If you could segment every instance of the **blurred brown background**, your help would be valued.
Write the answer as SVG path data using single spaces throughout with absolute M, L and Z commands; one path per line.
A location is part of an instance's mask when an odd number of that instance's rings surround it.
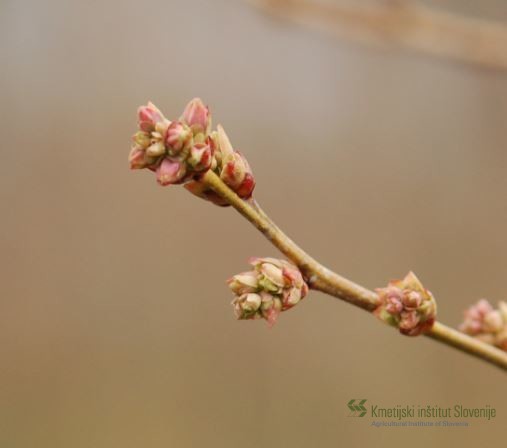
M 0 121 L 2 140 L 0 195 L 2 201 L 0 335 L 0 447 L 290 447 L 385 446 L 500 446 L 505 439 L 507 404 L 504 372 L 426 339 L 403 338 L 362 311 L 316 292 L 269 330 L 264 322 L 235 322 L 225 278 L 246 268 L 247 257 L 279 254 L 232 209 L 221 209 L 194 198 L 179 187 L 160 188 L 147 172 L 130 172 L 126 162 L 137 106 L 151 99 L 170 117 L 177 117 L 190 97 L 201 96 L 212 108 L 215 121 L 225 125 L 235 145 L 246 153 L 258 181 L 256 197 L 282 228 L 326 265 L 371 289 L 413 269 L 438 298 L 440 320 L 457 327 L 464 307 L 483 296 L 495 301 L 507 298 L 507 174 L 507 73 L 440 61 L 407 52 L 374 49 L 328 37 L 266 17 L 243 1 L 32 1 L 4 0 L 0 1 Z M 370 403 L 490 406 L 498 408 L 496 421 L 472 421 L 469 428 L 373 428 L 368 419 L 347 418 L 346 401 L 366 397 Z M 503 0 L 433 2 L 456 13 L 507 21 L 507 6 Z

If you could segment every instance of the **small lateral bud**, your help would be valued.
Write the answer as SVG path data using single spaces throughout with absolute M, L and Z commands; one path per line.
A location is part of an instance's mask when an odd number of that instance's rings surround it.
M 305 297 L 308 291 L 308 287 L 297 267 L 288 261 L 271 258 L 252 258 L 250 262 L 254 269 L 234 276 L 228 280 L 229 287 L 236 296 L 233 302 L 236 316 L 240 319 L 264 318 L 271 326 L 275 323 L 280 313 L 293 307 Z M 255 296 L 255 307 L 245 308 L 244 304 L 250 294 Z
M 426 289 L 415 275 L 411 271 L 404 279 L 389 282 L 388 287 L 376 289 L 379 299 L 379 304 L 374 312 L 379 319 L 392 326 L 397 327 L 402 334 L 409 336 L 416 336 L 430 329 L 436 318 L 436 302 L 431 292 Z
M 223 157 L 223 167 L 220 176 L 223 181 L 242 198 L 246 199 L 251 196 L 255 187 L 255 181 L 250 167 L 247 161 L 241 153 L 235 150 L 233 153 Z
M 209 133 L 211 128 L 211 115 L 207 106 L 206 107 L 200 98 L 193 98 L 187 105 L 180 119 L 180 120 L 185 122 L 192 130 L 194 134 L 203 133 L 206 137 Z
M 194 170 L 198 172 L 207 170 L 210 168 L 212 160 L 212 153 L 211 149 L 209 145 L 204 143 L 197 143 L 191 148 L 190 153 L 188 158 L 188 162 Z
M 133 137 L 133 141 L 135 142 L 137 146 L 143 149 L 145 149 L 149 147 L 151 143 L 151 141 L 150 134 L 146 132 L 142 131 L 138 131 Z
M 464 313 L 464 319 L 462 323 L 459 327 L 459 330 L 482 341 L 495 346 L 503 350 L 507 351 L 507 302 L 499 301 L 498 309 L 494 309 L 492 305 L 485 299 L 481 299 L 475 304 L 466 309 Z
M 146 154 L 151 157 L 157 157 L 162 155 L 165 154 L 166 150 L 164 145 L 161 141 L 157 141 L 152 144 L 146 149 Z
M 171 123 L 167 129 L 165 139 L 165 143 L 169 150 L 172 155 L 175 155 L 182 151 L 185 148 L 189 147 L 192 143 L 192 133 L 189 127 L 183 123 L 175 121 Z
M 152 103 L 150 102 L 146 105 L 138 108 L 138 122 L 140 130 L 146 132 L 150 132 L 154 131 L 156 126 L 157 122 L 162 121 L 164 118 L 160 110 Z
M 163 186 L 180 183 L 185 175 L 185 167 L 182 163 L 178 161 L 174 161 L 166 157 L 159 166 L 156 171 L 157 180 L 159 184 Z

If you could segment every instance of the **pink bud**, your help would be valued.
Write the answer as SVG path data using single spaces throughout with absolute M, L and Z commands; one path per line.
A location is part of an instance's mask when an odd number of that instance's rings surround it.
M 247 173 L 245 177 L 245 178 L 241 184 L 237 189 L 236 192 L 241 198 L 246 199 L 250 198 L 252 194 L 255 187 L 255 181 L 253 176 L 251 173 Z
M 163 186 L 180 183 L 186 174 L 185 165 L 178 161 L 174 161 L 166 157 L 159 166 L 156 171 L 156 175 L 158 183 Z
M 282 310 L 282 303 L 280 299 L 276 297 L 269 297 L 269 293 L 264 293 L 260 295 L 262 296 L 261 312 L 262 316 L 267 320 L 269 326 L 272 327 L 277 321 L 278 317 Z
M 157 141 L 152 144 L 146 149 L 146 154 L 151 157 L 158 157 L 164 154 L 166 150 L 164 145 L 161 141 Z
M 234 298 L 232 302 L 234 309 L 235 314 L 238 319 L 253 319 L 257 316 L 258 318 L 257 312 L 261 305 L 261 296 L 257 294 L 253 293 L 246 293 Z
M 222 180 L 230 187 L 235 190 L 240 187 L 245 178 L 247 171 L 244 161 L 243 157 L 237 152 L 233 152 L 230 156 L 226 157 L 223 162 L 223 167 L 221 175 Z
M 206 144 L 202 143 L 197 143 L 191 148 L 188 160 L 189 163 L 195 171 L 199 172 L 208 170 L 210 168 L 212 160 L 212 151 L 210 146 Z
M 303 297 L 302 293 L 302 289 L 295 287 L 289 289 L 285 289 L 283 292 L 283 301 L 282 299 L 283 307 L 284 309 L 288 309 L 291 307 L 295 306 Z
M 286 286 L 294 286 L 301 290 L 302 297 L 306 296 L 307 290 L 307 286 L 304 280 L 300 270 L 295 266 L 287 264 L 288 265 L 283 266 L 282 270 L 284 281 Z
M 261 298 L 258 294 L 252 293 L 247 293 L 249 294 L 245 294 L 242 298 L 242 303 L 241 301 L 242 308 L 245 312 L 250 313 L 254 312 L 258 310 L 261 304 Z
M 403 305 L 400 300 L 396 297 L 392 296 L 386 298 L 386 303 L 385 308 L 388 313 L 392 315 L 399 315 L 403 309 Z
M 218 139 L 218 131 L 214 131 L 207 137 L 206 142 L 210 147 L 214 156 L 218 158 L 220 163 L 221 163 L 221 156 L 219 144 Z
M 140 169 L 145 168 L 145 155 L 143 150 L 139 148 L 135 147 L 133 147 L 129 155 L 129 161 L 131 170 L 132 169 Z
M 385 309 L 389 314 L 394 315 L 399 315 L 403 308 L 402 298 L 403 296 L 402 292 L 399 288 L 388 285 L 386 288 L 377 289 L 381 301 L 384 305 Z
M 239 274 L 235 275 L 227 281 L 229 287 L 235 294 L 240 295 L 248 293 L 252 293 L 258 290 L 257 279 L 258 275 L 254 272 L 249 271 Z
M 495 310 L 488 313 L 484 318 L 484 331 L 493 333 L 500 332 L 504 326 L 504 321 L 502 316 L 499 310 Z
M 151 141 L 150 134 L 146 132 L 141 131 L 137 131 L 132 138 L 136 145 L 143 149 L 145 149 L 149 147 L 151 143 Z
M 212 139 L 215 140 L 215 144 L 217 145 L 218 152 L 221 153 L 222 158 L 224 159 L 232 155 L 234 151 L 230 140 L 223 127 L 219 124 L 217 127 L 217 132 L 211 134 Z
M 407 335 L 414 336 L 419 334 L 417 326 L 420 320 L 419 316 L 415 310 L 409 311 L 403 311 L 401 314 L 401 320 L 399 326 L 400 332 Z
M 494 325 L 498 322 L 498 318 L 491 304 L 485 299 L 481 299 L 475 304 L 466 309 L 464 313 L 464 322 L 459 326 L 460 331 L 464 332 L 470 335 L 476 336 L 483 333 L 487 333 L 491 330 L 487 326 L 486 320 L 487 316 L 493 313 L 492 321 L 490 323 Z
M 255 186 L 255 181 L 248 163 L 242 154 L 235 150 L 233 153 L 225 157 L 224 156 L 222 171 L 220 175 L 221 179 L 242 198 L 246 199 L 250 197 Z
M 215 146 L 214 157 L 220 167 L 220 176 L 222 180 L 242 198 L 246 199 L 250 198 L 255 187 L 255 181 L 250 167 L 245 157 L 239 152 L 233 149 L 231 142 L 222 126 L 218 124 L 217 132 L 212 134 L 210 140 L 212 145 Z
M 148 156 L 145 151 L 138 147 L 133 147 L 129 155 L 129 163 L 131 169 L 140 169 L 147 168 L 151 169 L 156 163 L 156 159 Z
M 409 272 L 402 280 L 395 280 L 388 283 L 387 287 L 376 289 L 379 300 L 377 308 L 374 313 L 378 318 L 389 325 L 397 327 L 402 334 L 410 336 L 416 336 L 431 329 L 436 317 L 436 303 L 434 298 L 430 291 L 425 288 L 413 272 Z
M 480 299 L 476 305 L 475 304 L 475 309 L 480 315 L 484 316 L 490 312 L 493 311 L 493 307 L 489 302 L 487 299 Z
M 167 129 L 171 123 L 170 121 L 164 118 L 163 119 L 163 120 L 156 123 L 154 134 L 155 133 L 159 139 L 163 140 L 163 136 L 165 136 L 167 131 Z
M 183 123 L 175 121 L 171 123 L 167 129 L 165 137 L 165 143 L 168 147 L 171 153 L 174 155 L 180 152 L 185 148 L 189 147 L 192 143 L 192 133 L 189 127 Z
M 260 268 L 260 272 L 271 282 L 275 285 L 279 287 L 283 287 L 285 283 L 284 281 L 282 269 L 268 262 L 261 264 Z
M 288 261 L 266 257 L 261 259 L 256 257 L 249 260 L 255 270 L 246 272 L 233 276 L 228 282 L 229 287 L 237 296 L 233 302 L 237 314 L 238 304 L 245 300 L 243 296 L 254 293 L 262 299 L 257 311 L 257 317 L 262 317 L 267 320 L 270 325 L 274 324 L 280 312 L 288 310 L 300 302 L 307 294 L 308 288 L 299 269 Z M 249 314 L 247 318 L 252 318 Z
M 420 292 L 416 291 L 406 291 L 404 292 L 402 302 L 403 300 L 403 305 L 408 309 L 414 309 L 418 308 L 421 304 L 423 300 L 422 294 Z
M 200 133 L 204 133 L 206 136 L 209 132 L 211 127 L 211 115 L 207 106 L 204 105 L 200 98 L 193 98 L 187 105 L 180 119 L 186 123 L 192 130 L 195 134 Z
M 140 130 L 146 132 L 150 132 L 154 131 L 156 126 L 157 122 L 162 121 L 164 118 L 162 114 L 159 110 L 153 103 L 149 102 L 147 105 L 139 107 L 137 112 L 138 114 L 138 121 Z
M 482 320 L 483 316 L 483 314 L 478 310 L 476 306 L 473 306 L 465 310 L 464 314 L 466 319 L 469 320 L 478 320 L 478 321 Z

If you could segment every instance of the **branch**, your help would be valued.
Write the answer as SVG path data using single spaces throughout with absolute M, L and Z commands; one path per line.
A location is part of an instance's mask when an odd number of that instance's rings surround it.
M 377 5 L 358 5 L 353 1 L 346 1 L 339 4 L 330 4 L 317 0 L 254 0 L 253 5 L 271 15 L 343 38 L 370 44 L 392 45 L 437 57 L 494 69 L 507 70 L 507 27 L 500 22 L 496 23 L 484 20 L 461 17 L 441 11 L 436 11 L 410 0 L 379 0 Z
M 432 295 L 411 271 L 404 279 L 390 282 L 387 287 L 371 291 L 329 270 L 311 257 L 281 231 L 251 197 L 256 184 L 250 167 L 244 156 L 234 149 L 223 128 L 219 124 L 216 131 L 211 131 L 211 113 L 198 97 L 188 103 L 180 119 L 170 122 L 152 102 L 138 108 L 138 130 L 134 135 L 129 160 L 131 169 L 146 169 L 155 173 L 159 185 L 183 184 L 190 193 L 221 206 L 231 205 L 246 218 L 293 262 L 268 258 L 250 260 L 254 270 L 233 276 L 227 283 L 236 296 L 233 303 L 236 316 L 241 319 L 264 318 L 271 324 L 275 322 L 279 313 L 292 307 L 305 297 L 310 287 L 341 299 L 374 314 L 387 324 L 396 327 L 403 334 L 410 336 L 425 335 L 507 370 L 507 353 L 494 347 L 490 343 L 506 349 L 507 304 L 501 302 L 499 310 L 494 310 L 485 299 L 467 310 L 463 329 L 475 335 L 475 339 L 436 322 L 436 303 Z
M 307 279 L 310 287 L 346 301 L 367 311 L 372 312 L 378 304 L 378 297 L 376 293 L 361 286 L 331 271 L 319 263 L 304 251 L 281 230 L 279 229 L 254 201 L 248 202 L 243 200 L 222 181 L 213 171 L 209 170 L 203 176 L 201 180 L 249 221 L 290 260 L 297 265 Z M 430 338 L 455 348 L 499 367 L 507 371 L 507 353 L 490 345 L 459 332 L 439 322 L 435 322 L 432 328 L 425 335 Z

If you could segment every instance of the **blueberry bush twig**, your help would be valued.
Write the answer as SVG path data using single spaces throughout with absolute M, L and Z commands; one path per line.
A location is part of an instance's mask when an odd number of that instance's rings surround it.
M 507 315 L 504 308 L 487 319 L 488 325 L 483 325 L 484 316 L 493 310 L 481 308 L 481 312 L 468 311 L 461 329 L 469 334 L 455 330 L 436 321 L 436 303 L 434 297 L 411 271 L 404 279 L 390 282 L 386 287 L 371 291 L 331 271 L 306 253 L 273 222 L 252 197 L 255 181 L 250 167 L 244 156 L 233 148 L 223 128 L 219 125 L 216 131 L 211 131 L 211 115 L 208 108 L 197 98 L 188 104 L 179 120 L 171 122 L 151 103 L 138 109 L 139 131 L 133 136 L 134 144 L 129 157 L 131 169 L 146 168 L 154 172 L 160 185 L 181 184 L 193 194 L 220 206 L 232 206 L 253 225 L 291 261 L 266 258 L 251 259 L 253 270 L 232 276 L 228 283 L 235 296 L 233 303 L 235 313 L 238 319 L 265 318 L 272 326 L 282 311 L 288 310 L 300 302 L 310 290 L 317 290 L 350 303 L 372 313 L 384 322 L 398 329 L 400 333 L 409 336 L 423 335 L 507 370 L 507 347 L 497 343 L 498 339 L 488 340 L 483 334 L 493 328 L 496 339 L 507 327 Z M 480 327 L 474 319 L 482 322 Z
M 363 309 L 372 312 L 378 307 L 378 295 L 374 292 L 352 282 L 322 266 L 300 248 L 278 228 L 256 211 L 252 205 L 238 197 L 212 172 L 207 172 L 204 177 L 204 182 L 220 195 L 228 200 L 231 205 L 246 218 L 272 242 L 279 250 L 298 266 L 308 279 L 309 287 L 346 301 Z M 507 353 L 479 340 L 466 335 L 439 322 L 434 322 L 431 328 L 423 334 L 429 337 L 496 365 L 507 371 Z

